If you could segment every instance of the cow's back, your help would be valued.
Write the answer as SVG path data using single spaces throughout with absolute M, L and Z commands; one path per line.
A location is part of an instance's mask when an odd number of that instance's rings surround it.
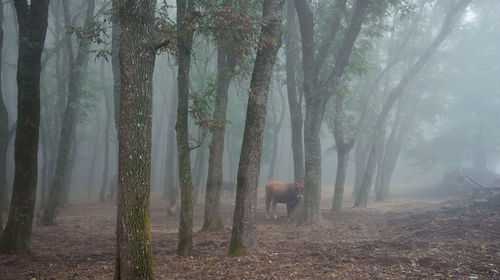
M 270 195 L 274 198 L 278 200 L 280 200 L 285 197 L 289 186 L 289 183 L 282 182 L 277 180 L 271 180 L 267 182 L 266 187 L 266 196 Z

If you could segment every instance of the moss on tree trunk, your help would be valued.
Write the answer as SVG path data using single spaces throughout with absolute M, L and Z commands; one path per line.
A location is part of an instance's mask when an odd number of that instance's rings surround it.
M 148 1 L 118 1 L 119 16 L 122 33 L 121 34 L 119 55 L 120 61 L 121 90 L 120 95 L 118 185 L 117 234 L 117 252 L 115 268 L 115 279 L 153 279 L 153 267 L 151 245 L 150 222 L 151 159 L 152 133 L 152 82 L 155 59 L 154 43 L 155 33 L 154 26 L 155 0 Z

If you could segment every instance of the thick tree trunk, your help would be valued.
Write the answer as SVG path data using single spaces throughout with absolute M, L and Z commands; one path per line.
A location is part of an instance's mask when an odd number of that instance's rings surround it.
M 31 232 L 36 195 L 37 177 L 38 169 L 37 162 L 39 135 L 40 111 L 40 86 L 41 56 L 44 44 L 47 27 L 48 8 L 49 0 L 33 1 L 29 6 L 27 1 L 14 1 L 19 27 L 19 49 L 17 77 L 18 89 L 18 113 L 15 144 L 15 169 L 13 189 L 9 217 L 5 228 L 0 237 L 0 253 L 25 253 L 29 252 Z
M 304 182 L 304 154 L 302 128 L 303 130 L 302 107 L 302 99 L 298 96 L 296 83 L 297 69 L 297 60 L 300 54 L 300 47 L 296 38 L 297 34 L 297 27 L 295 5 L 294 1 L 287 1 L 287 22 L 285 36 L 286 73 L 288 102 L 291 120 L 291 135 L 294 170 L 294 182 Z
M 122 29 L 119 54 L 121 83 L 120 98 L 119 132 L 118 196 L 117 219 L 117 250 L 114 279 L 153 279 L 153 269 L 151 245 L 150 222 L 151 157 L 152 137 L 152 82 L 155 60 L 154 39 L 156 34 L 154 30 L 156 1 L 124 1 L 118 1 L 119 18 Z
M 189 79 L 190 64 L 194 31 L 190 25 L 190 18 L 194 8 L 194 4 L 192 0 L 177 0 L 177 29 L 178 55 L 177 59 L 178 65 L 178 101 L 176 131 L 178 150 L 178 157 L 179 179 L 181 194 L 181 208 L 178 238 L 178 245 L 177 254 L 180 256 L 190 256 L 193 246 L 192 237 L 193 215 L 193 201 L 192 197 L 193 189 L 190 158 L 190 153 L 188 129 Z
M 7 171 L 6 167 L 7 159 L 8 137 L 8 129 L 9 131 L 8 122 L 8 115 L 4 101 L 3 97 L 2 86 L 2 72 L 0 67 L 0 232 L 3 228 L 3 218 L 2 220 L 3 213 L 7 208 L 7 201 L 6 197 L 7 187 Z M 3 43 L 3 29 L 2 25 L 3 21 L 3 4 L 0 4 L 0 65 L 3 65 L 2 55 Z
M 404 75 L 399 83 L 390 93 L 377 119 L 374 129 L 370 151 L 362 182 L 354 203 L 354 207 L 366 207 L 369 193 L 373 181 L 378 155 L 378 145 L 374 145 L 373 143 L 379 143 L 381 137 L 386 123 L 387 118 L 394 104 L 404 93 L 406 87 L 420 71 L 423 67 L 430 59 L 435 51 L 440 45 L 451 31 L 453 24 L 456 19 L 457 15 L 461 13 L 467 6 L 471 0 L 462 0 L 457 3 L 452 3 L 452 6 L 446 15 L 440 31 L 432 42 L 422 54 Z
M 265 0 L 263 6 L 263 18 L 267 24 L 262 25 L 260 41 L 262 45 L 258 50 L 251 79 L 245 127 L 238 171 L 237 180 L 236 200 L 231 239 L 228 256 L 235 256 L 244 255 L 257 248 L 256 231 L 256 220 L 257 192 L 261 158 L 264 125 L 266 116 L 266 106 L 270 82 L 274 65 L 278 50 L 281 46 L 281 13 L 284 0 Z
M 213 128 L 211 142 L 209 148 L 209 158 L 208 175 L 206 187 L 204 214 L 204 222 L 202 230 L 207 231 L 221 230 L 223 227 L 220 211 L 220 203 L 223 178 L 223 160 L 225 129 L 225 125 L 228 97 L 228 93 L 231 80 L 236 65 L 235 60 L 231 57 L 223 46 L 218 45 L 217 70 L 217 91 L 215 107 L 213 114 L 213 119 L 222 123 L 221 125 Z
M 49 195 L 47 205 L 44 211 L 43 216 L 41 221 L 43 225 L 53 225 L 55 222 L 56 211 L 57 207 L 61 206 L 64 201 L 64 181 L 67 171 L 71 143 L 75 129 L 78 112 L 78 106 L 80 98 L 80 92 L 82 85 L 82 73 L 86 71 L 89 56 L 90 42 L 89 38 L 85 37 L 82 39 L 78 47 L 78 53 L 75 59 L 73 55 L 71 38 L 68 34 L 66 37 L 66 44 L 68 49 L 69 73 L 68 90 L 69 94 L 60 134 L 54 180 Z M 95 0 L 89 0 L 86 13 L 86 22 L 90 22 L 94 16 Z M 71 26 L 68 2 L 62 1 L 63 5 L 66 25 Z

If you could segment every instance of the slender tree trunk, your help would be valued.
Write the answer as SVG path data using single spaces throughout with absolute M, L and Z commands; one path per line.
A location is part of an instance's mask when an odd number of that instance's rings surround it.
M 99 139 L 100 141 L 102 131 L 100 123 L 98 123 L 96 129 L 98 130 L 95 132 L 94 149 L 91 161 L 90 172 L 87 184 L 87 197 L 89 201 L 90 199 L 90 195 L 94 184 L 98 184 L 99 183 L 94 181 L 97 177 L 96 170 L 97 172 L 97 164 L 98 160 L 101 155 L 99 149 L 100 151 Z M 103 179 L 102 186 L 103 184 L 104 186 L 105 182 Z M 105 166 L 107 162 L 104 162 L 103 166 Z M 106 135 L 106 131 L 104 131 L 105 136 Z
M 122 29 L 119 54 L 121 84 L 120 88 L 119 141 L 118 188 L 117 223 L 117 252 L 115 266 L 115 279 L 153 279 L 153 269 L 151 245 L 150 222 L 151 157 L 152 137 L 152 82 L 155 60 L 154 39 L 156 34 L 154 26 L 156 0 L 140 1 L 127 1 L 123 0 L 116 3 L 119 10 L 119 18 Z
M 234 58 L 230 56 L 228 52 L 223 46 L 218 45 L 217 70 L 217 93 L 215 101 L 215 108 L 213 114 L 213 119 L 221 122 L 221 125 L 213 129 L 211 141 L 209 148 L 209 159 L 208 174 L 205 197 L 204 222 L 202 230 L 207 231 L 219 230 L 223 228 L 222 219 L 220 213 L 220 203 L 223 178 L 223 160 L 225 129 L 225 124 L 227 109 L 228 93 L 231 80 L 236 64 Z M 232 155 L 228 154 L 229 158 Z
M 286 100 L 281 90 L 279 90 L 280 96 L 280 102 L 282 106 L 280 116 L 278 122 L 276 119 L 276 115 L 274 120 L 275 124 L 274 130 L 273 133 L 273 144 L 272 157 L 268 179 L 268 181 L 273 179 L 275 174 L 277 158 L 278 156 L 279 138 L 279 134 L 283 125 L 285 117 L 286 109 Z
M 7 201 L 6 197 L 7 187 L 7 159 L 8 137 L 9 124 L 8 119 L 8 115 L 4 101 L 3 97 L 2 86 L 2 70 L 0 66 L 0 232 L 3 228 L 3 218 L 2 220 L 3 213 L 7 208 Z M 3 59 L 2 55 L 3 45 L 3 29 L 2 25 L 3 21 L 3 2 L 0 6 L 0 65 L 3 65 Z
M 337 168 L 332 207 L 332 212 L 340 212 L 341 210 L 343 198 L 345 181 L 350 152 L 354 146 L 355 140 L 351 139 L 346 142 L 344 132 L 344 127 L 345 123 L 344 116 L 344 100 L 343 96 L 336 96 L 335 101 L 335 112 L 333 124 L 334 124 L 333 131 L 336 145 L 337 157 Z
M 49 156 L 50 152 L 48 142 L 48 134 L 50 133 L 47 128 L 41 122 L 41 132 L 42 134 L 40 140 L 42 147 L 42 163 L 40 185 L 40 204 L 39 208 L 42 209 L 45 207 L 47 198 L 48 177 L 49 161 L 50 163 Z
M 287 1 L 287 22 L 285 36 L 286 73 L 288 102 L 291 120 L 291 135 L 294 170 L 294 182 L 304 182 L 304 154 L 302 130 L 303 126 L 302 111 L 302 101 L 297 92 L 296 79 L 297 73 L 297 60 L 300 54 L 300 47 L 295 37 L 297 37 L 297 27 L 295 5 L 295 1 Z
M 409 131 L 413 128 L 415 115 L 418 107 L 416 104 L 417 102 L 414 101 L 411 103 L 412 107 L 409 113 L 404 119 L 400 116 L 401 120 L 398 122 L 390 136 L 387 144 L 386 149 L 382 163 L 382 168 L 380 188 L 376 192 L 376 200 L 381 201 L 389 198 L 390 183 L 394 169 L 398 160 L 398 158 Z
M 193 169 L 195 170 L 194 183 L 193 198 L 193 202 L 195 206 L 198 202 L 198 198 L 200 194 L 204 177 L 205 170 L 206 154 L 206 145 L 204 145 L 205 140 L 207 136 L 207 130 L 199 126 L 199 130 L 200 134 L 199 139 L 201 145 L 198 149 L 197 157 L 196 158 Z
M 104 167 L 102 177 L 102 182 L 101 189 L 99 195 L 99 201 L 105 201 L 106 191 L 109 184 L 110 170 L 110 164 L 109 160 L 110 156 L 110 146 L 109 148 L 110 135 L 112 128 L 112 117 L 113 111 L 111 97 L 108 92 L 104 92 L 104 97 L 106 112 L 106 122 L 104 142 Z M 101 75 L 104 80 L 104 72 L 101 67 L 102 73 Z
M 336 179 L 335 181 L 334 194 L 332 206 L 332 212 L 340 212 L 342 207 L 344 188 L 346 175 L 350 149 L 347 147 L 337 148 L 337 158 L 338 156 L 337 165 Z
M 178 65 L 178 101 L 176 131 L 177 135 L 178 155 L 179 179 L 181 194 L 181 208 L 179 229 L 178 236 L 178 245 L 177 254 L 180 256 L 190 256 L 193 246 L 192 237 L 193 213 L 193 201 L 192 196 L 193 190 L 192 177 L 190 163 L 190 151 L 188 133 L 188 113 L 189 91 L 189 75 L 194 29 L 193 31 L 189 20 L 194 9 L 194 4 L 192 0 L 177 0 L 177 21 L 178 55 L 177 59 Z
M 423 67 L 430 59 L 435 51 L 440 45 L 451 31 L 454 22 L 458 14 L 461 14 L 463 10 L 467 7 L 471 0 L 460 0 L 458 3 L 454 2 L 446 15 L 440 31 L 432 42 L 423 53 L 404 75 L 399 83 L 390 93 L 377 119 L 374 129 L 370 151 L 363 179 L 358 193 L 355 200 L 354 207 L 366 207 L 369 193 L 371 187 L 376 166 L 376 162 L 378 157 L 378 145 L 372 143 L 374 143 L 379 143 L 384 128 L 390 111 L 395 103 L 404 93 L 406 87 L 420 71 Z
M 238 171 L 237 180 L 236 200 L 231 239 L 228 256 L 235 256 L 244 255 L 257 248 L 256 231 L 256 220 L 257 192 L 261 158 L 263 135 L 266 113 L 266 105 L 272 73 L 278 50 L 281 46 L 281 13 L 284 0 L 265 0 L 263 6 L 263 18 L 267 24 L 262 25 L 260 41 L 262 45 L 258 50 L 251 79 L 245 127 Z
M 5 228 L 0 237 L 0 253 L 29 253 L 32 224 L 36 197 L 37 176 L 38 172 L 37 162 L 39 135 L 40 111 L 40 88 L 41 56 L 44 44 L 47 27 L 48 10 L 49 0 L 44 0 L 34 1 L 29 5 L 27 1 L 14 1 L 19 27 L 19 49 L 17 77 L 18 89 L 18 113 L 15 144 L 15 169 L 13 189 L 9 217 Z
M 69 194 L 71 189 L 71 185 L 73 180 L 73 176 L 77 161 L 79 141 L 76 137 L 71 141 L 71 146 L 68 158 L 69 162 L 64 176 L 61 193 L 62 197 L 60 206 L 68 206 Z M 90 177 L 93 177 L 93 174 L 90 174 Z M 101 132 L 99 130 L 98 134 Z
M 71 37 L 67 34 L 66 41 L 68 50 L 69 74 L 68 90 L 69 94 L 60 135 L 55 172 L 53 184 L 50 190 L 47 206 L 44 211 L 43 216 L 41 221 L 43 225 L 53 225 L 55 221 L 56 208 L 60 206 L 63 202 L 64 197 L 63 186 L 64 180 L 67 170 L 71 142 L 74 137 L 74 134 L 78 112 L 78 106 L 80 98 L 80 92 L 82 85 L 82 74 L 87 68 L 90 45 L 89 37 L 84 37 L 81 41 L 78 47 L 78 53 L 75 59 L 73 55 Z M 89 0 L 86 13 L 86 18 L 85 22 L 90 22 L 94 16 L 95 0 Z M 70 26 L 69 4 L 63 0 L 63 5 L 65 17 L 65 23 Z
M 178 156 L 176 150 L 177 149 L 175 133 L 175 128 L 177 105 L 177 94 L 174 90 L 174 94 L 172 96 L 172 100 L 170 100 L 170 107 L 168 113 L 167 139 L 166 162 L 166 168 L 165 172 L 166 176 L 165 181 L 164 196 L 168 201 L 168 210 L 167 215 L 171 216 L 171 215 L 175 214 L 175 210 L 178 193 L 178 173 L 177 160 Z

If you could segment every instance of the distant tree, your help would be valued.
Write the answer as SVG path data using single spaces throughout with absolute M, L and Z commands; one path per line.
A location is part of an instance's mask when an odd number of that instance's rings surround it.
M 460 15 L 470 2 L 472 0 L 461 0 L 457 2 L 454 2 L 446 14 L 442 25 L 439 32 L 431 43 L 406 72 L 397 85 L 390 92 L 376 120 L 372 136 L 370 137 L 371 145 L 362 182 L 354 203 L 354 207 L 366 207 L 368 199 L 368 195 L 373 181 L 381 147 L 384 142 L 386 121 L 393 106 L 400 97 L 405 93 L 405 89 L 430 59 L 435 51 L 441 44 L 452 30 L 454 24 L 457 19 L 457 15 Z
M 276 169 L 276 165 L 278 158 L 278 150 L 280 143 L 279 138 L 280 132 L 283 126 L 285 118 L 286 110 L 286 99 L 280 87 L 277 91 L 278 91 L 280 99 L 281 108 L 279 118 L 276 113 L 277 109 L 277 105 L 275 105 L 276 101 L 272 104 L 271 112 L 273 121 L 272 133 L 273 131 L 272 153 L 271 162 L 269 168 L 268 181 L 274 179 Z
M 34 209 L 35 205 L 38 168 L 37 162 L 40 115 L 40 86 L 41 56 L 44 46 L 47 24 L 49 0 L 31 1 L 31 5 L 25 0 L 14 1 L 19 29 L 19 50 L 17 75 L 18 93 L 18 112 L 15 145 L 15 169 L 13 189 L 9 217 L 5 228 L 0 237 L 0 252 L 20 254 L 29 252 Z
M 263 4 L 263 18 L 264 22 L 262 26 L 258 50 L 254 66 L 250 85 L 246 120 L 237 178 L 236 202 L 233 222 L 232 233 L 228 256 L 244 255 L 255 249 L 257 245 L 256 234 L 256 220 L 257 192 L 261 158 L 264 125 L 266 116 L 266 105 L 272 73 L 278 50 L 281 46 L 281 14 L 284 0 L 265 0 Z
M 99 201 L 105 201 L 106 192 L 109 186 L 109 181 L 110 175 L 115 173 L 110 171 L 110 162 L 109 160 L 111 151 L 110 146 L 110 141 L 111 135 L 113 128 L 112 120 L 114 111 L 113 110 L 113 102 L 111 94 L 104 89 L 103 92 L 103 96 L 105 104 L 106 122 L 104 137 L 104 162 L 103 177 L 101 189 L 99 195 Z M 101 67 L 101 74 L 102 82 L 104 85 L 105 80 L 104 71 L 104 62 L 102 62 Z
M 294 170 L 294 182 L 304 182 L 304 156 L 303 137 L 302 133 L 303 129 L 302 102 L 302 97 L 298 92 L 296 83 L 297 79 L 298 65 L 297 61 L 300 56 L 300 46 L 297 39 L 298 35 L 295 5 L 294 0 L 287 1 L 287 15 L 285 37 L 286 74 L 287 90 L 288 99 L 291 122 L 291 135 Z
M 309 224 L 317 222 L 320 216 L 319 205 L 321 194 L 321 153 L 320 132 L 326 105 L 334 90 L 338 87 L 352 52 L 355 41 L 361 30 L 361 26 L 367 15 L 368 7 L 371 1 L 367 0 L 357 0 L 350 12 L 351 16 L 349 23 L 343 35 L 343 39 L 339 42 L 340 48 L 334 56 L 334 65 L 332 69 L 328 69 L 328 75 L 324 75 L 324 64 L 332 55 L 333 45 L 341 26 L 342 20 L 345 16 L 346 0 L 336 1 L 333 15 L 329 22 L 329 31 L 320 43 L 317 53 L 315 49 L 316 45 L 314 38 L 314 18 L 306 0 L 296 0 L 295 5 L 298 16 L 301 35 L 304 78 L 303 85 L 306 103 L 306 112 L 304 124 L 305 170 L 305 177 L 304 214 L 302 223 Z
M 83 36 L 79 42 L 76 58 L 73 54 L 73 48 L 70 36 L 66 36 L 66 44 L 68 55 L 69 70 L 68 91 L 69 94 L 63 120 L 59 141 L 56 166 L 53 183 L 50 189 L 48 200 L 41 221 L 43 225 L 54 225 L 56 216 L 56 209 L 61 206 L 64 200 L 64 181 L 67 173 L 68 162 L 70 158 L 70 150 L 71 144 L 74 138 L 76 124 L 78 116 L 78 108 L 80 103 L 83 75 L 87 68 L 90 46 L 91 42 L 89 36 Z M 89 25 L 94 16 L 95 0 L 88 0 L 85 21 L 85 25 Z M 69 1 L 62 1 L 66 26 L 71 26 Z

